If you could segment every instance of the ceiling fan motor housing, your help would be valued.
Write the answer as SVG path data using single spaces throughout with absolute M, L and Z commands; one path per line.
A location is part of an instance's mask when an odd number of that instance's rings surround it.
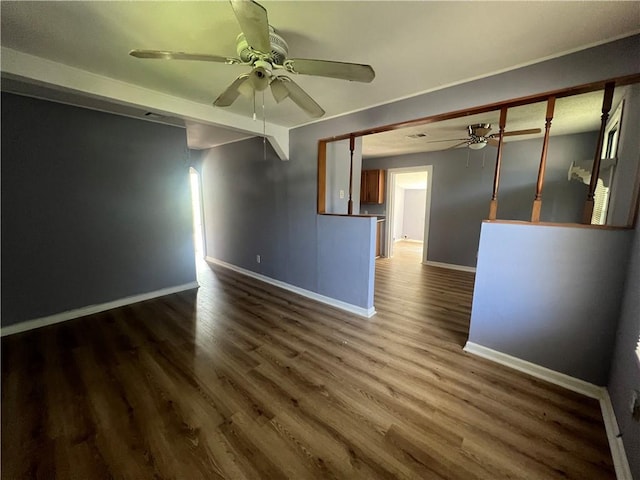
M 236 51 L 241 60 L 245 62 L 251 62 L 262 57 L 260 53 L 267 55 L 266 61 L 267 60 L 274 64 L 282 65 L 288 54 L 288 45 L 284 39 L 274 31 L 273 27 L 269 26 L 269 39 L 271 48 L 271 52 L 258 52 L 250 47 L 244 34 L 240 33 L 236 39 Z

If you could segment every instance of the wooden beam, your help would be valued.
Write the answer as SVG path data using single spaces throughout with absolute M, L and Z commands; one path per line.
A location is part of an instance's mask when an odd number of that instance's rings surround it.
M 352 136 L 356 137 L 384 132 L 403 128 L 429 124 L 445 120 L 494 111 L 505 107 L 510 108 L 544 101 L 550 97 L 561 98 L 602 90 L 607 83 L 613 82 L 619 86 L 632 84 L 640 82 L 640 73 L 593 82 L 568 88 L 555 90 L 484 105 L 470 108 L 423 117 L 407 121 L 399 122 L 325 138 L 321 139 L 329 142 L 345 140 Z
M 350 152 L 350 162 L 349 175 L 348 208 L 347 212 L 349 216 L 353 214 L 353 201 L 352 197 L 353 183 L 353 157 L 355 146 L 355 138 L 352 134 L 350 137 L 350 142 L 349 146 Z
M 501 110 L 499 124 L 499 135 L 496 162 L 494 174 L 493 189 L 490 205 L 489 220 L 494 220 L 497 218 L 498 198 L 497 200 L 498 194 L 500 175 L 501 164 L 503 149 L 504 129 L 505 131 L 508 106 L 504 106 Z
M 606 126 L 612 105 L 613 96 L 615 88 L 615 82 L 606 83 L 605 87 L 602 107 L 601 124 L 596 147 L 592 169 L 590 183 L 584 208 L 582 222 L 590 225 L 594 207 L 594 198 L 599 176 L 603 145 Z
M 321 140 L 318 143 L 318 157 L 317 164 L 318 162 L 317 183 L 317 213 L 322 214 L 326 213 L 326 147 L 328 142 Z
M 542 192 L 544 181 L 548 149 L 550 130 L 554 112 L 556 97 L 552 96 L 547 99 L 547 108 L 545 122 L 545 130 L 541 157 L 536 188 L 536 192 L 533 204 L 531 222 L 539 222 L 540 218 L 542 202 Z

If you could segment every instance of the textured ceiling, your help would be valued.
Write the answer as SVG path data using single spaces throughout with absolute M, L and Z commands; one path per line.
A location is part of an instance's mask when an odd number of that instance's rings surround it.
M 370 63 L 378 74 L 372 84 L 362 84 L 318 77 L 298 76 L 295 80 L 324 107 L 329 117 L 485 75 L 633 33 L 639 28 L 640 6 L 637 2 L 364 2 L 263 1 L 271 23 L 290 44 L 290 56 Z M 236 76 L 247 71 L 247 67 L 199 62 L 139 60 L 128 56 L 129 49 L 166 49 L 235 56 L 235 40 L 239 27 L 228 2 L 88 2 L 82 1 L 18 2 L 2 1 L 1 6 L 2 46 L 83 70 L 203 104 L 210 104 Z M 285 126 L 295 126 L 310 121 L 289 99 L 277 106 L 269 92 L 265 92 L 266 121 Z M 253 113 L 253 104 L 241 97 L 229 110 L 249 118 Z M 259 94 L 258 107 L 260 111 L 262 98 Z

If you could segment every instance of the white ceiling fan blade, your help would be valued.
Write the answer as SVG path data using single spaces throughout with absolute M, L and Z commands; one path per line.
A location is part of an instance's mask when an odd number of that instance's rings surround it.
M 284 66 L 286 70 L 292 73 L 327 77 L 367 83 L 371 82 L 375 77 L 375 73 L 373 69 L 370 65 L 310 59 L 289 59 L 284 62 Z
M 277 103 L 280 103 L 289 96 L 289 92 L 280 77 L 276 77 L 272 80 L 271 84 L 271 89 L 273 96 Z
M 213 104 L 218 107 L 223 107 L 230 106 L 237 98 L 243 89 L 245 83 L 249 78 L 249 74 L 244 74 L 236 78 L 228 88 L 215 100 Z
M 134 57 L 144 59 L 180 60 L 186 60 L 205 61 L 230 64 L 238 64 L 243 63 L 240 59 L 206 54 L 201 54 L 178 52 L 155 50 L 139 50 L 135 49 L 130 51 L 128 54 Z
M 264 53 L 270 53 L 271 47 L 269 36 L 269 27 L 267 11 L 263 6 L 252 0 L 230 0 L 232 8 L 242 31 L 249 45 L 254 49 Z
M 287 89 L 289 96 L 297 105 L 311 116 L 315 118 L 319 118 L 325 114 L 325 112 L 306 92 L 293 81 L 287 77 L 278 77 L 283 86 Z

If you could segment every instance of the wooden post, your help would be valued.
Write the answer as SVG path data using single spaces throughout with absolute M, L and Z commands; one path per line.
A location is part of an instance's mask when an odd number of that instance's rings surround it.
M 318 173 L 317 192 L 317 213 L 322 214 L 326 213 L 326 147 L 327 141 L 320 140 L 318 144 Z
M 495 220 L 497 217 L 498 200 L 497 199 L 499 184 L 501 164 L 503 149 L 503 144 L 504 132 L 506 124 L 507 111 L 507 107 L 503 107 L 500 114 L 499 129 L 499 136 L 495 169 L 494 173 L 493 190 L 490 205 L 489 220 Z
M 540 218 L 542 202 L 542 191 L 544 182 L 544 178 L 546 166 L 548 147 L 550 130 L 554 112 L 556 96 L 552 96 L 548 98 L 545 125 L 545 132 L 543 141 L 543 145 L 536 188 L 536 192 L 533 204 L 531 220 L 533 222 L 539 222 Z
M 615 86 L 615 82 L 610 82 L 605 85 L 604 95 L 602 108 L 601 125 L 597 142 L 593 164 L 589 188 L 583 212 L 582 224 L 591 224 L 591 222 L 594 206 L 594 199 L 600 168 L 605 131 L 612 103 Z
M 350 137 L 350 158 L 349 181 L 349 190 L 348 195 L 349 193 L 348 206 L 348 215 L 353 215 L 353 201 L 352 197 L 353 179 L 353 157 L 355 145 L 355 138 L 352 134 Z

